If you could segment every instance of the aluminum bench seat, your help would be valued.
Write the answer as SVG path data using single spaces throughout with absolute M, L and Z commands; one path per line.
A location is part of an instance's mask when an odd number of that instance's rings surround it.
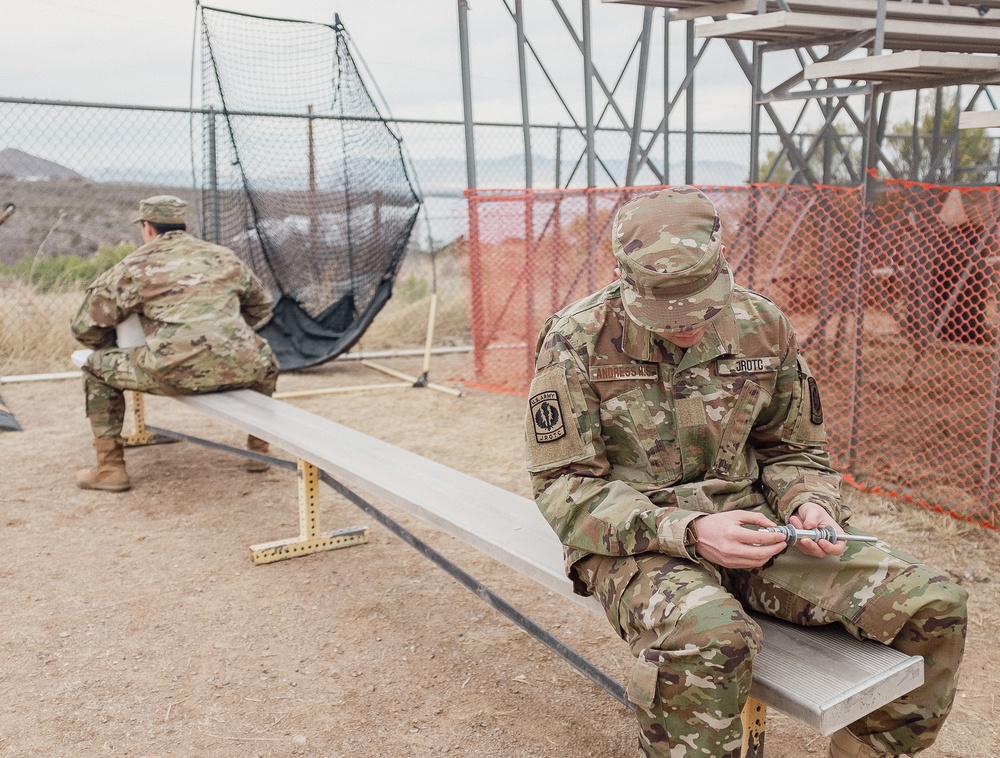
M 603 610 L 593 598 L 583 598 L 573 593 L 571 583 L 564 573 L 561 545 L 532 500 L 284 402 L 247 390 L 174 398 L 214 418 L 256 436 L 323 471 L 353 492 L 377 498 L 456 538 L 562 596 L 587 607 L 603 617 Z M 913 689 L 923 681 L 923 661 L 874 642 L 857 640 L 836 627 L 806 628 L 758 616 L 766 644 L 756 660 L 752 696 L 826 735 Z

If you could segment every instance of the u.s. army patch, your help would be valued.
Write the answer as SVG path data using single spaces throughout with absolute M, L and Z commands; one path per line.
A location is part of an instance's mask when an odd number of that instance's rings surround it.
M 530 413 L 533 421 L 535 438 L 537 442 L 544 443 L 556 441 L 566 435 L 566 428 L 557 392 L 549 390 L 541 392 L 531 397 L 529 401 Z
M 718 375 L 731 375 L 747 373 L 754 373 L 777 372 L 781 365 L 781 358 L 774 356 L 766 356 L 762 357 L 749 357 L 720 360 L 716 363 Z
M 576 373 L 568 372 L 560 365 L 551 365 L 538 371 L 531 383 L 525 421 L 526 463 L 529 472 L 536 473 L 586 459 L 594 455 L 594 445 L 590 440 L 584 441 L 577 415 L 585 410 L 585 402 L 580 378 Z

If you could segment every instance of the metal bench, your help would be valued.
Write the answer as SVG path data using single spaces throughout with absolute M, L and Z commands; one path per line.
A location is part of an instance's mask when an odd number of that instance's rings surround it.
M 263 563 L 362 542 L 366 539 L 363 526 L 332 532 L 319 532 L 315 487 L 321 478 L 343 492 L 356 493 L 351 502 L 364 503 L 361 497 L 375 497 L 422 520 L 567 598 L 604 616 L 596 600 L 575 595 L 563 569 L 561 545 L 531 500 L 281 401 L 247 390 L 229 392 L 174 398 L 190 407 L 265 440 L 299 460 L 301 534 L 297 537 L 251 547 L 254 561 Z M 923 682 L 923 661 L 874 642 L 857 640 L 835 627 L 804 628 L 758 615 L 766 643 L 756 660 L 751 700 L 743 716 L 748 725 L 744 756 L 763 756 L 763 729 L 767 706 L 775 708 L 826 736 Z M 549 640 L 546 644 L 573 663 L 573 651 Z M 546 632 L 530 625 L 523 627 L 545 643 Z M 477 593 L 496 607 L 492 593 L 476 586 Z M 622 690 L 604 683 L 606 689 L 621 700 Z
M 300 535 L 250 547 L 254 563 L 266 563 L 367 542 L 366 527 L 350 527 L 323 533 L 319 526 L 318 485 L 321 479 L 378 520 L 623 703 L 627 703 L 623 687 L 463 571 L 366 502 L 360 494 L 381 499 L 473 547 L 553 591 L 602 615 L 604 611 L 594 599 L 575 595 L 563 569 L 561 545 L 532 501 L 446 466 L 275 399 L 247 390 L 173 398 L 218 420 L 268 441 L 297 459 Z M 857 640 L 835 627 L 805 628 L 757 615 L 766 643 L 755 661 L 751 698 L 744 710 L 744 758 L 762 758 L 767 706 L 773 707 L 825 736 L 923 683 L 923 661 L 874 642 Z M 161 434 L 219 447 L 223 446 L 167 430 L 146 428 L 143 395 L 130 392 L 132 416 L 129 444 L 148 444 Z M 88 351 L 79 351 L 73 355 L 75 365 L 82 365 Z M 260 454 L 229 448 L 233 452 L 260 459 Z

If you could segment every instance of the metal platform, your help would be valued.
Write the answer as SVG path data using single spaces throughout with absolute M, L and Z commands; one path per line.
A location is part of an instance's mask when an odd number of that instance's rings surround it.
M 959 116 L 959 123 L 958 125 L 960 129 L 980 128 L 1000 128 L 1000 111 L 996 110 L 990 111 L 970 111 L 962 112 Z
M 758 15 L 712 22 L 695 26 L 695 36 L 708 39 L 731 39 L 783 44 L 814 44 L 837 35 L 845 36 L 866 31 L 876 32 L 876 18 L 786 11 L 778 11 Z M 995 54 L 1000 47 L 1000 25 L 993 23 L 982 23 L 972 28 L 967 24 L 886 18 L 884 25 L 884 47 L 895 51 L 914 50 L 974 53 L 978 52 Z
M 886 18 L 955 23 L 1000 23 L 1000 0 L 989 0 L 985 2 L 953 2 L 947 5 L 942 3 L 918 3 L 901 0 L 886 0 Z M 724 16 L 730 14 L 758 14 L 760 0 L 602 0 L 603 3 L 623 4 L 676 9 L 673 18 L 683 19 Z M 834 15 L 846 15 L 875 19 L 877 12 L 877 0 L 787 0 L 783 6 L 775 0 L 767 0 L 765 12 L 787 11 Z
M 873 81 L 903 85 L 909 88 L 932 86 L 951 86 L 968 81 L 978 83 L 1000 80 L 1000 57 L 993 55 L 984 55 L 914 50 L 860 58 L 824 61 L 807 64 L 804 68 L 804 76 L 808 79 L 837 79 Z

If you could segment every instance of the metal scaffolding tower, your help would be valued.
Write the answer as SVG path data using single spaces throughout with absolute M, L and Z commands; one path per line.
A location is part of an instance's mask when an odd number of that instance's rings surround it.
M 625 64 L 615 76 L 606 76 L 593 64 L 592 0 L 579 0 L 580 22 L 573 24 L 562 0 L 550 0 L 581 58 L 585 94 L 582 113 L 573 111 L 545 68 L 544 52 L 531 43 L 530 16 L 521 0 L 499 0 L 510 16 L 517 53 L 525 159 L 525 187 L 533 186 L 527 72 L 529 59 L 537 65 L 585 143 L 587 187 L 609 182 L 615 186 L 631 186 L 641 169 L 649 169 L 659 184 L 680 179 L 669 175 L 671 117 L 683 110 L 684 156 L 684 182 L 692 181 L 696 156 L 694 147 L 695 73 L 708 52 L 726 47 L 751 88 L 749 180 L 860 185 L 874 172 L 893 178 L 950 183 L 974 182 L 987 171 L 998 172 L 997 155 L 988 166 L 964 166 L 958 150 L 961 125 L 975 128 L 964 114 L 995 110 L 998 105 L 990 86 L 1000 83 L 1000 0 L 838 0 L 835 4 L 822 0 L 601 0 L 607 4 L 643 5 L 642 23 Z M 469 55 L 468 0 L 458 0 L 470 189 L 476 186 Z M 599 154 L 595 132 L 605 114 L 611 114 L 630 138 L 625 172 L 616 175 L 607 166 L 623 157 Z M 891 128 L 891 116 L 900 122 L 893 93 L 912 91 L 913 111 L 908 135 Z M 671 26 L 683 23 L 684 69 L 679 76 L 670 71 Z M 654 66 L 662 66 L 663 97 L 650 97 L 647 85 Z M 623 107 L 622 78 L 635 60 L 631 108 Z M 764 130 L 776 132 L 779 148 L 765 153 L 760 140 Z M 662 22 L 662 57 L 653 50 L 653 27 Z M 595 120 L 595 87 L 607 103 Z M 658 99 L 661 105 L 657 124 L 649 118 Z

